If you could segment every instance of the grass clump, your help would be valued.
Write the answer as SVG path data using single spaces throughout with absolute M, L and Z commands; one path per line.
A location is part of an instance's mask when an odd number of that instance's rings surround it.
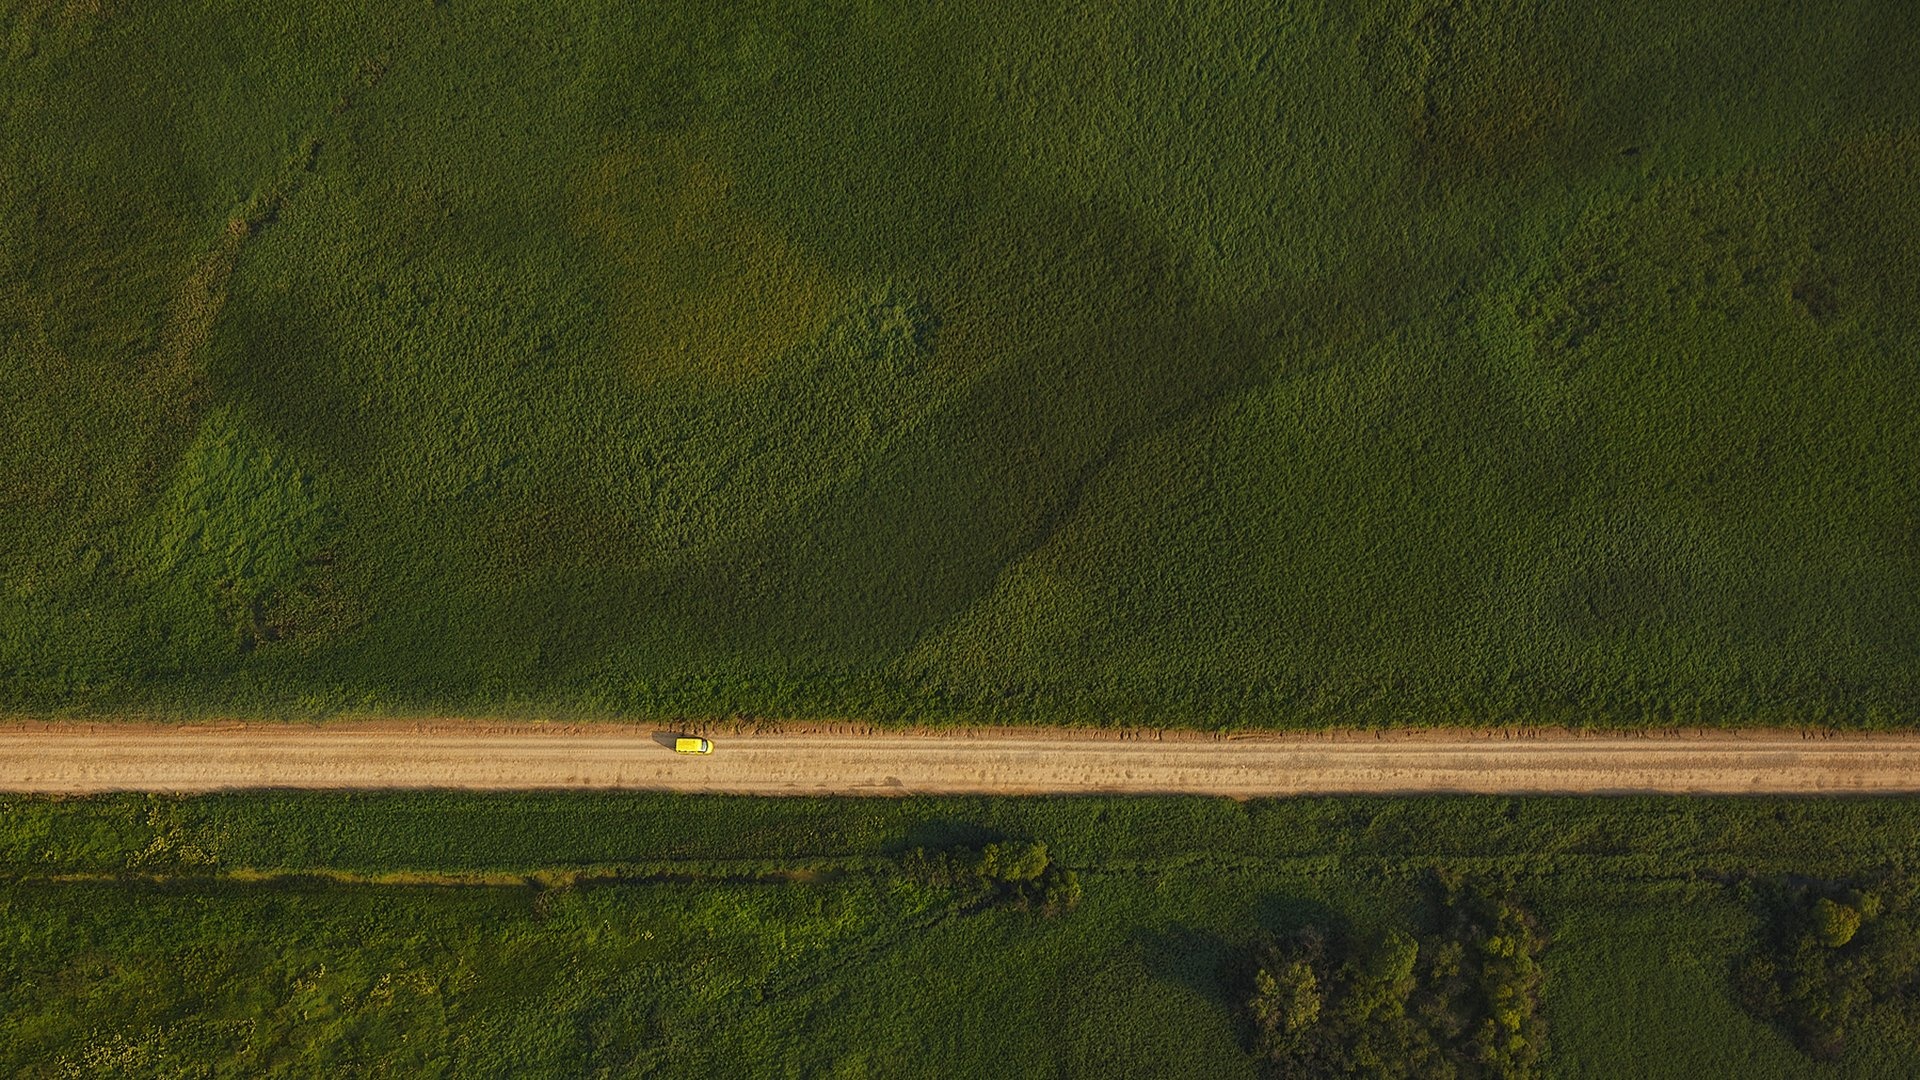
M 272 611 L 284 608 L 286 594 L 300 584 L 324 546 L 330 526 L 328 507 L 311 477 L 239 423 L 229 409 L 210 414 L 159 502 L 144 560 L 144 582 L 156 592 L 174 592 L 186 626 L 212 615 L 243 650 L 285 630 L 273 623 Z

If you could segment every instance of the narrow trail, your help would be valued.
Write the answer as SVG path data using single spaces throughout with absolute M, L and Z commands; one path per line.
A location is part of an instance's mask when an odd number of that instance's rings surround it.
M 1382 735 L 1363 733 L 1221 738 L 1178 733 L 1117 735 L 1051 731 L 952 734 L 716 734 L 711 756 L 675 755 L 669 732 L 630 726 L 439 722 L 414 724 L 156 726 L 112 723 L 22 724 L 0 727 L 0 791 L 76 794 L 126 790 L 181 793 L 239 789 L 613 789 L 804 796 L 813 795 L 1177 793 L 1245 797 L 1346 793 L 1807 794 L 1920 793 L 1920 736 L 1824 736 L 1772 731 L 1600 736 L 1453 732 Z

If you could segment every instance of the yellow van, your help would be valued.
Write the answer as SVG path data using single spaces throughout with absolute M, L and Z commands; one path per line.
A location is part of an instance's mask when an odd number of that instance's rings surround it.
M 710 754 L 712 750 L 712 745 L 708 739 L 694 737 L 676 737 L 674 748 L 677 753 L 694 754 Z

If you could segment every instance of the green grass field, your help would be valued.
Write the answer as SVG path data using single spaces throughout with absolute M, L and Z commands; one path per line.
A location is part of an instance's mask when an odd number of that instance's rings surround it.
M 648 717 L 672 714 L 1273 726 L 1461 722 L 1909 724 L 1920 718 L 1920 84 L 1916 6 L 1901 2 L 1138 4 L 1054 12 L 990 3 L 170 3 L 0 0 L 0 709 L 288 714 L 428 710 Z
M 1895 0 L 1092 4 L 702 2 L 166 3 L 0 0 L 0 713 L 743 717 L 1280 727 L 1454 723 L 1916 725 L 1920 697 L 1920 7 Z M 1261 939 L 1313 926 L 1352 941 L 1421 928 L 1430 880 L 1444 870 L 1518 899 L 1547 936 L 1538 1001 L 1551 1077 L 1885 1077 L 1920 1073 L 1917 984 L 1878 985 L 1832 1061 L 1753 1009 L 1735 975 L 1766 949 L 1847 986 L 1866 958 L 1920 972 L 1920 907 L 1873 915 L 1859 942 L 1791 955 L 1778 897 L 1920 873 L 1920 802 L 1685 800 L 745 800 L 661 795 L 272 795 L 0 801 L 0 1073 L 23 1076 L 1257 1076 L 1238 973 Z M 907 852 L 1037 839 L 1084 887 L 1062 911 L 993 904 L 920 873 Z
M 204 798 L 11 799 L 0 810 L 0 1069 L 12 1075 L 264 1076 L 268 1075 L 1255 1076 L 1232 986 L 1232 960 L 1258 934 L 1313 924 L 1360 934 L 1412 924 L 1422 879 L 1439 866 L 1510 891 L 1535 912 L 1547 937 L 1542 996 L 1547 1076 L 1876 1077 L 1912 1074 L 1920 1051 L 1875 1028 L 1855 1031 L 1839 1061 L 1819 1064 L 1742 1010 L 1729 985 L 1734 959 L 1751 947 L 1761 916 L 1743 883 L 1795 875 L 1841 880 L 1915 866 L 1920 804 L 1903 800 L 1831 802 L 1654 799 L 1212 800 L 762 800 L 642 795 L 257 795 Z M 897 874 L 899 851 L 1003 839 L 1039 839 L 1085 882 L 1084 899 L 1067 911 L 973 910 Z

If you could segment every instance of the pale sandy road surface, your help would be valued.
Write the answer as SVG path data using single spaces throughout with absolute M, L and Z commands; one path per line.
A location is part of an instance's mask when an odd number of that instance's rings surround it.
M 946 735 L 800 733 L 716 735 L 710 757 L 675 755 L 664 733 L 639 727 L 436 722 L 431 724 L 245 725 L 176 728 L 112 723 L 0 726 L 0 791 L 66 793 L 117 791 L 195 792 L 252 788 L 353 789 L 617 789 L 773 795 L 1184 793 L 1246 797 L 1325 793 L 1542 793 L 1823 794 L 1920 792 L 1920 736 L 1822 737 L 1786 732 L 1745 732 L 1651 736 L 1512 735 L 1445 732 L 1383 737 L 1367 733 L 1281 737 L 1005 732 Z

